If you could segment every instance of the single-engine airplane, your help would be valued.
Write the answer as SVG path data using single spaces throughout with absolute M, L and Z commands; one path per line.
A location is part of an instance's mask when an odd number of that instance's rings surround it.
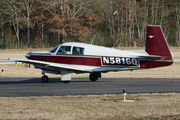
M 152 68 L 168 66 L 173 64 L 173 58 L 169 48 L 165 37 L 160 26 L 147 25 L 146 46 L 145 51 L 136 51 L 120 50 L 99 46 L 88 44 L 81 43 L 71 42 L 64 43 L 60 45 L 49 51 L 37 51 L 28 53 L 25 55 L 27 59 L 8 58 L 8 60 L 12 61 L 28 63 L 29 64 L 33 64 L 36 69 L 41 69 L 43 75 L 41 81 L 44 83 L 48 82 L 49 78 L 44 73 L 61 74 L 61 81 L 68 84 L 71 80 L 71 73 L 90 73 L 89 78 L 92 81 L 97 81 L 101 77 L 101 73 L 112 71 L 136 70 L 143 69 L 148 69 Z

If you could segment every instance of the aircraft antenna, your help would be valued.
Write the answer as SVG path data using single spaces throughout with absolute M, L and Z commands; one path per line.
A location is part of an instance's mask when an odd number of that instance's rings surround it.
M 92 45 L 94 40 L 96 36 L 96 33 L 94 37 L 92 40 L 91 45 Z
M 112 50 L 117 43 L 119 39 L 117 39 L 117 40 L 113 47 L 112 46 Z

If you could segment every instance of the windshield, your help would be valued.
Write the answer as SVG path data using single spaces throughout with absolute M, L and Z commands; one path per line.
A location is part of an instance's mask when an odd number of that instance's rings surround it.
M 56 51 L 59 46 L 60 45 L 57 46 L 51 50 L 49 51 L 52 53 L 56 52 Z

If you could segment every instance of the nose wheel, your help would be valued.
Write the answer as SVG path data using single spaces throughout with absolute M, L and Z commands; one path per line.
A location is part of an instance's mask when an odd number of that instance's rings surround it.
M 44 75 L 43 75 L 41 79 L 41 80 L 43 83 L 47 83 L 49 80 L 48 76 Z

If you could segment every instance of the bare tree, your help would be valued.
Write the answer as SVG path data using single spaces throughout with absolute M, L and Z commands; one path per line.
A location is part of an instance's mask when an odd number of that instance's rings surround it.
M 180 7 L 180 3 L 177 1 L 175 1 L 175 9 L 174 7 L 175 11 L 176 15 L 175 13 L 176 17 L 175 15 L 174 18 L 172 20 L 176 25 L 177 29 L 176 34 L 176 42 L 179 47 L 180 43 L 180 9 L 179 11 Z
M 3 0 L 0 2 L 0 17 L 1 31 L 2 39 L 4 39 L 4 24 L 8 23 L 9 21 L 9 17 L 6 12 L 7 10 L 5 3 L 5 1 Z
M 11 21 L 17 38 L 17 43 L 16 47 L 19 47 L 20 40 L 19 33 L 20 31 L 18 18 L 19 16 L 19 12 L 17 8 L 18 8 L 18 5 L 16 3 L 18 2 L 15 0 L 4 0 L 5 4 L 7 8 L 7 11 L 5 11 L 6 14 L 11 17 Z M 15 5 L 17 6 L 14 6 Z
M 30 47 L 30 28 L 34 26 L 33 25 L 35 24 L 31 23 L 31 19 L 30 19 L 32 12 L 33 12 L 37 9 L 36 8 L 35 4 L 36 0 L 18 0 L 20 1 L 14 0 L 6 0 L 7 4 L 8 2 L 11 7 L 11 10 L 15 16 L 15 21 L 19 23 L 20 21 L 21 25 L 20 27 L 28 29 L 27 30 L 27 39 L 28 47 Z M 19 24 L 16 24 L 16 31 L 18 31 L 17 29 Z M 16 21 L 17 16 L 18 18 Z M 18 13 L 18 14 L 15 13 L 19 12 Z M 23 26 L 24 25 L 26 26 Z

